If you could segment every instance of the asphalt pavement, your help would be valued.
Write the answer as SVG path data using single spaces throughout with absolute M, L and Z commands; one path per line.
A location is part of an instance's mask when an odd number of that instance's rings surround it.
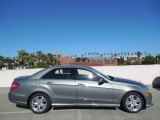
M 160 90 L 156 89 L 154 89 L 150 87 L 150 90 L 153 96 L 153 101 L 154 105 L 153 106 L 141 111 L 140 112 L 135 114 L 131 113 L 127 113 L 117 108 L 57 108 L 53 109 L 48 112 L 44 114 L 36 114 L 32 113 L 29 109 L 21 106 L 17 106 L 13 103 L 9 102 L 8 97 L 9 88 L 0 88 L 0 120 L 159 120 L 160 118 Z

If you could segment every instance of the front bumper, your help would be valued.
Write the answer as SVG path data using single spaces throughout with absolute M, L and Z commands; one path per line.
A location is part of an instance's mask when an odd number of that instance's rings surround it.
M 151 104 L 147 104 L 146 107 L 150 107 L 154 105 L 152 102 Z
M 152 94 L 149 92 L 148 92 L 144 93 L 144 94 L 146 105 L 146 107 L 150 107 L 153 106 L 152 98 Z

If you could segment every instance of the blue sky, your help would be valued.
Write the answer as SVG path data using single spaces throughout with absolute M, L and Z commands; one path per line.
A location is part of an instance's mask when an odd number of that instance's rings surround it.
M 144 52 L 144 51 L 155 54 L 160 53 L 160 0 L 0 0 L 0 55 L 9 56 L 17 56 L 17 50 L 24 49 L 29 52 L 33 52 L 39 50 L 46 52 L 54 53 L 57 51 L 62 51 L 66 55 L 78 54 L 79 55 L 83 53 L 94 52 L 108 53 L 109 52 L 134 52 L 139 51 Z

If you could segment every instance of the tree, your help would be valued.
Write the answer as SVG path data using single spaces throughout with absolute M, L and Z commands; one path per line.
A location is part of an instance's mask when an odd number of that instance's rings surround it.
M 128 59 L 125 63 L 127 65 L 131 65 L 131 63 Z
M 50 53 L 47 54 L 48 59 L 51 63 L 55 62 L 55 57 Z
M 43 62 L 42 61 L 44 58 L 44 53 L 41 51 L 37 51 L 36 54 L 36 56 L 39 62 Z
M 129 58 L 130 54 L 128 51 L 128 54 L 127 52 Z
M 8 69 L 13 69 L 14 68 L 14 64 L 12 63 L 8 63 Z
M 120 59 L 118 59 L 118 65 L 124 65 L 125 62 L 123 57 L 120 57 Z
M 43 62 L 47 61 L 46 62 L 48 66 L 52 66 L 55 65 L 56 61 L 56 60 L 55 56 L 50 53 L 49 53 L 46 55 L 47 59 Z
M 37 64 L 37 68 L 45 68 L 49 66 L 47 64 L 42 62 L 38 62 Z
M 4 63 L 0 61 L 0 68 L 1 70 L 4 66 Z
M 36 57 L 34 53 L 29 53 L 27 56 L 27 67 L 30 68 L 34 68 L 35 67 L 34 64 L 36 61 Z
M 78 56 L 75 60 L 75 62 L 80 62 L 81 58 L 79 57 Z
M 85 57 L 86 58 L 82 58 L 81 61 L 84 62 L 88 59 Z
M 4 62 L 3 64 L 4 57 L 2 56 L 0 56 L 0 68 L 1 70 L 4 65 Z
M 1 61 L 5 58 L 3 56 L 0 56 L 0 61 Z
M 24 50 L 19 50 L 18 52 L 18 56 L 17 61 L 19 65 L 19 66 L 23 67 L 26 66 L 27 58 L 28 53 Z
M 114 53 L 114 58 L 118 57 L 117 56 L 117 53 Z
M 82 53 L 81 57 L 83 58 L 84 56 Z
M 144 59 L 143 57 L 142 64 L 156 64 L 156 58 L 150 55 L 151 56 L 146 56 Z

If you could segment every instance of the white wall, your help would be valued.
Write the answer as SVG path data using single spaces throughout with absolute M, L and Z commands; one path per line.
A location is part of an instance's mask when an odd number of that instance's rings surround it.
M 23 69 L 21 70 L 8 70 L 0 71 L 0 87 L 10 87 L 14 79 L 15 78 L 19 76 L 28 75 L 34 74 L 35 73 L 39 71 L 40 70 L 42 69 Z
M 157 77 L 160 77 L 160 65 L 133 65 L 129 66 L 111 66 L 103 67 L 105 66 L 101 67 L 95 67 L 95 68 L 108 75 L 110 75 L 116 77 L 127 78 L 131 80 L 135 80 L 143 83 L 147 85 L 152 85 L 152 81 Z
M 127 78 L 133 80 L 139 81 L 145 84 L 150 85 L 151 85 L 153 80 L 157 77 L 160 77 L 160 65 L 136 65 L 132 66 L 105 66 L 93 67 L 99 70 L 105 74 L 111 75 L 116 77 Z M 30 75 L 42 69 L 25 69 L 23 70 L 10 70 L 0 71 L 0 87 L 10 87 L 14 79 L 15 78 L 19 76 L 28 75 Z

